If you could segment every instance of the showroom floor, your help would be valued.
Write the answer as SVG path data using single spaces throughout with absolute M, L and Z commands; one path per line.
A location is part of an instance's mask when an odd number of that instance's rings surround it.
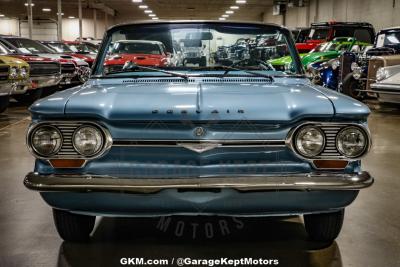
M 376 179 L 374 186 L 361 192 L 357 200 L 347 209 L 343 231 L 337 241 L 329 245 L 308 242 L 299 218 L 240 219 L 224 218 L 194 217 L 184 218 L 174 217 L 167 228 L 160 227 L 160 219 L 144 219 L 134 222 L 129 219 L 105 219 L 99 220 L 91 242 L 87 244 L 77 244 L 63 243 L 56 233 L 52 220 L 51 210 L 40 198 L 39 194 L 28 190 L 22 185 L 23 176 L 33 168 L 33 159 L 25 147 L 25 131 L 29 123 L 28 113 L 25 108 L 14 105 L 5 113 L 0 115 L 0 184 L 0 266 L 119 266 L 120 257 L 143 257 L 156 258 L 189 257 L 203 258 L 224 257 L 239 258 L 240 256 L 278 259 L 283 266 L 400 266 L 400 212 L 400 180 L 398 176 L 400 172 L 400 108 L 381 107 L 375 103 L 369 103 L 373 111 L 369 121 L 374 143 L 372 151 L 363 161 L 364 166 Z

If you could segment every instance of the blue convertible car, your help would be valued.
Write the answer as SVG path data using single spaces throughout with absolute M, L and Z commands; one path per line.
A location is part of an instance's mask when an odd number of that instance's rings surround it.
M 306 77 L 289 31 L 279 26 L 253 23 L 179 21 L 175 22 L 145 22 L 115 26 L 107 31 L 90 79 L 84 85 L 60 92 L 34 103 L 30 108 L 32 123 L 27 133 L 27 144 L 36 161 L 34 171 L 28 174 L 23 183 L 30 189 L 39 191 L 42 197 L 53 209 L 55 224 L 61 237 L 70 241 L 82 241 L 88 239 L 93 229 L 96 216 L 224 215 L 239 216 L 304 215 L 305 228 L 312 240 L 330 241 L 336 238 L 342 227 L 345 207 L 355 199 L 359 191 L 373 184 L 373 178 L 366 172 L 361 170 L 360 159 L 369 151 L 371 140 L 367 124 L 369 109 L 360 102 L 328 89 L 312 85 Z M 214 55 L 220 45 L 229 46 L 244 38 L 251 40 L 260 35 L 269 36 L 268 59 L 291 55 L 293 63 L 288 69 L 278 71 L 260 57 L 258 51 L 250 51 L 246 57 L 229 61 L 225 65 L 214 61 Z M 184 66 L 174 66 L 174 44 L 185 45 L 183 41 L 187 35 L 193 35 L 206 58 L 207 66 L 191 63 Z M 161 53 L 157 47 L 138 45 L 111 57 L 108 51 L 121 40 L 144 40 L 161 42 L 165 47 L 168 65 L 149 64 Z M 124 63 L 116 63 L 115 57 L 127 59 Z

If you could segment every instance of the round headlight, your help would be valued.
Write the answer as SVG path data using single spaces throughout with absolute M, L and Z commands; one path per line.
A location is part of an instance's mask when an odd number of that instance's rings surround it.
M 338 151 L 343 155 L 350 158 L 354 158 L 359 156 L 363 154 L 367 148 L 368 144 L 368 139 L 364 131 L 357 127 L 351 126 L 345 128 L 338 133 L 336 143 Z
M 98 129 L 92 126 L 82 126 L 76 130 L 73 136 L 73 145 L 77 152 L 82 155 L 87 157 L 92 156 L 98 153 L 102 149 L 103 143 L 103 137 L 102 132 Z
M 39 155 L 44 157 L 48 157 L 53 155 L 57 153 L 60 149 L 62 144 L 62 138 L 61 134 L 57 128 L 52 126 L 41 126 L 34 130 L 31 136 L 31 145 L 34 151 Z
M 340 65 L 340 61 L 337 59 L 335 59 L 331 61 L 331 65 L 333 70 L 336 70 Z
M 17 78 L 18 74 L 17 68 L 15 67 L 11 67 L 10 70 L 9 77 L 13 79 L 16 78 Z
M 22 78 L 26 78 L 28 76 L 28 72 L 26 68 L 24 67 L 23 66 L 20 70 L 20 75 Z
M 380 81 L 385 79 L 389 77 L 389 75 L 388 71 L 384 68 L 379 68 L 376 73 L 376 77 L 377 81 Z
M 356 62 L 352 62 L 351 65 L 351 70 L 353 71 L 357 68 L 359 67 L 357 63 Z
M 360 79 L 362 75 L 362 71 L 360 67 L 358 67 L 353 70 L 353 76 L 355 80 L 356 78 L 356 80 Z
M 322 152 L 324 148 L 325 144 L 325 138 L 323 132 L 319 128 L 312 126 L 306 126 L 298 131 L 296 135 L 295 142 L 296 149 L 302 156 L 307 157 L 312 157 L 316 156 Z

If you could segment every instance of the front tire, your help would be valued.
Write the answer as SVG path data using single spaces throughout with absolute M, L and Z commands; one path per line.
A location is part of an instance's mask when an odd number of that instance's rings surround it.
M 75 214 L 63 210 L 53 209 L 53 215 L 54 221 L 57 231 L 62 239 L 66 241 L 75 242 L 84 242 L 89 240 L 90 234 L 93 230 L 95 222 L 96 217 L 94 216 Z
M 352 77 L 352 74 L 351 74 L 343 80 L 342 92 L 347 95 L 358 100 L 362 100 L 364 98 L 365 94 L 363 92 L 357 91 L 360 89 L 359 86 L 359 81 L 358 81 Z
M 343 224 L 344 216 L 344 209 L 336 212 L 328 213 L 314 214 L 310 214 L 304 215 L 304 220 L 305 228 L 311 240 L 316 241 L 327 242 L 331 242 L 336 239 L 340 232 Z
M 9 96 L 7 95 L 5 96 L 0 96 L 0 113 L 3 113 L 8 108 L 9 102 Z
M 23 104 L 30 105 L 37 100 L 41 98 L 43 90 L 42 88 L 38 88 L 38 89 L 29 90 L 24 94 L 18 95 L 14 95 L 13 98 L 19 102 Z

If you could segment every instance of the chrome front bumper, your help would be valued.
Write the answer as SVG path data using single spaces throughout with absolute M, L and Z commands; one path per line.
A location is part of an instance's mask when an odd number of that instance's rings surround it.
M 9 81 L 0 83 L 0 96 L 10 95 L 17 94 L 22 94 L 26 92 L 29 82 L 28 80 L 20 80 L 16 81 Z
M 155 193 L 165 189 L 187 189 L 191 190 L 220 189 L 226 188 L 235 189 L 239 191 L 257 191 L 280 190 L 359 190 L 371 186 L 375 180 L 366 172 L 362 172 L 355 174 L 325 173 L 293 174 L 269 176 L 254 175 L 250 176 L 224 177 L 219 176 L 215 177 L 171 178 L 129 178 L 89 175 L 59 175 L 55 174 L 47 175 L 42 175 L 37 173 L 31 172 L 24 178 L 24 184 L 28 189 L 44 192 L 60 191 L 69 192 L 118 192 L 141 193 Z
M 55 86 L 59 84 L 63 77 L 60 75 L 54 75 L 50 76 L 44 76 L 30 77 L 30 85 L 28 89 L 32 90 L 33 89 L 49 87 Z

